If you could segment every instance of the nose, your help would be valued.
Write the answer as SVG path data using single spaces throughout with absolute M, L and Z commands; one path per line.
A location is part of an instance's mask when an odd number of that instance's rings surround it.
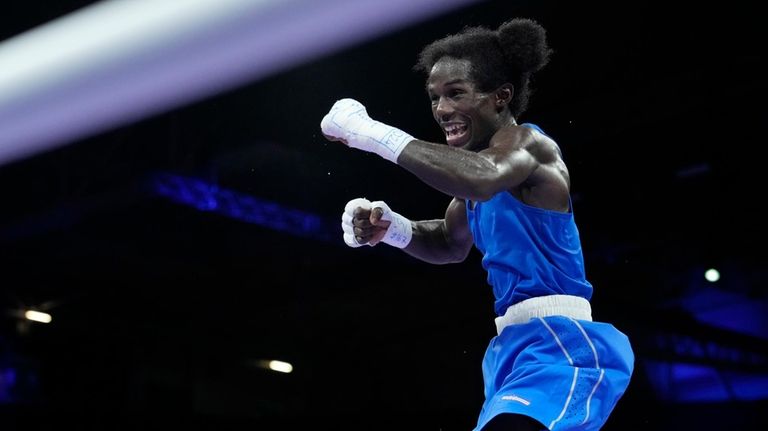
M 437 102 L 436 106 L 434 108 L 434 115 L 437 120 L 447 121 L 450 117 L 450 116 L 453 111 L 453 109 L 448 100 L 444 97 L 440 97 Z

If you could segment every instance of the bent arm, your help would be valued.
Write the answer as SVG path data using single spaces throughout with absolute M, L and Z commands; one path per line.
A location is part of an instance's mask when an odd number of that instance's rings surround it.
M 403 250 L 410 255 L 426 262 L 436 264 L 443 264 L 460 262 L 466 259 L 473 245 L 472 236 L 468 225 L 464 200 L 454 198 L 448 207 L 444 219 L 417 221 L 412 221 L 413 233 L 411 241 Z

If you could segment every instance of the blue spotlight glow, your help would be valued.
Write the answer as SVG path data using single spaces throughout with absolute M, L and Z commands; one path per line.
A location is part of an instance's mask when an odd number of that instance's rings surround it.
M 750 401 L 764 399 L 768 399 L 768 375 L 761 373 L 751 373 L 732 370 L 726 370 L 711 366 L 695 364 L 646 360 L 645 365 L 651 382 L 660 398 L 666 401 L 687 403 L 736 401 Z
M 161 196 L 168 198 L 177 203 L 193 207 L 201 211 L 214 212 L 229 217 L 291 234 L 320 240 L 337 242 L 338 235 L 331 235 L 339 232 L 338 223 L 333 223 L 318 215 L 286 207 L 276 203 L 260 199 L 241 193 L 223 188 L 211 183 L 198 179 L 169 174 L 156 174 L 151 177 L 150 186 L 153 192 Z
M 712 287 L 687 294 L 680 302 L 681 306 L 700 322 L 709 325 L 768 340 L 768 301 L 749 297 L 741 293 Z
M 16 382 L 16 371 L 12 368 L 0 368 L 0 404 L 5 404 L 13 402 L 12 390 Z

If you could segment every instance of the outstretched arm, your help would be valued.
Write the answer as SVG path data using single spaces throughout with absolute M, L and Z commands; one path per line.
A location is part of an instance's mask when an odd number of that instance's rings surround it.
M 539 165 L 537 159 L 529 152 L 526 140 L 530 138 L 530 132 L 522 128 L 502 130 L 492 140 L 489 148 L 477 153 L 445 145 L 416 140 L 411 141 L 398 156 L 397 164 L 408 170 L 430 186 L 451 196 L 474 201 L 486 201 L 498 192 L 511 189 L 526 181 Z
M 511 189 L 527 180 L 540 164 L 540 160 L 529 149 L 535 142 L 530 131 L 521 127 L 503 129 L 492 138 L 488 148 L 477 153 L 459 148 L 418 140 L 401 130 L 370 118 L 364 106 L 353 99 L 338 100 L 321 122 L 322 133 L 329 139 L 342 142 L 351 147 L 374 153 L 407 169 L 429 185 L 453 197 L 476 201 L 484 201 L 501 191 Z

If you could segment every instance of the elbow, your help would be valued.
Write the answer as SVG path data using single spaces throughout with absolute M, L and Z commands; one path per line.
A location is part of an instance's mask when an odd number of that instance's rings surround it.
M 460 263 L 465 261 L 469 254 L 471 249 L 471 242 L 467 247 L 466 245 L 460 246 L 455 246 L 451 248 L 449 255 L 445 263 Z
M 455 264 L 463 262 L 465 260 L 464 258 L 450 257 L 443 257 L 442 259 L 430 261 L 430 263 L 440 265 L 444 265 Z
M 439 265 L 444 265 L 460 263 L 466 260 L 470 250 L 461 250 L 454 248 L 450 248 L 437 255 L 430 256 L 429 258 L 421 258 L 429 263 Z

